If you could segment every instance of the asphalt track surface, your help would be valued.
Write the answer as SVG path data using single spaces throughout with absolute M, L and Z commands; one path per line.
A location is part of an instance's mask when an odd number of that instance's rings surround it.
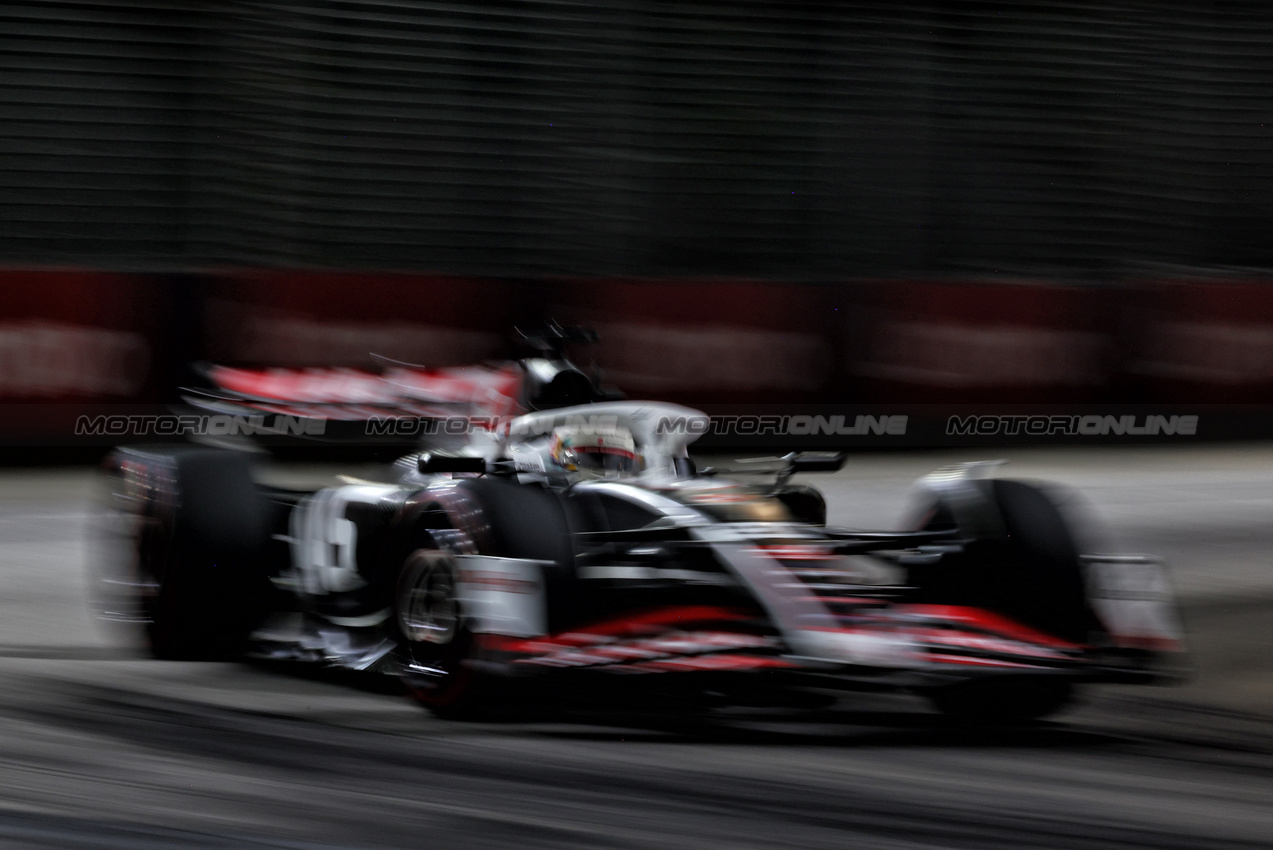
M 1104 522 L 1105 548 L 1161 553 L 1170 560 L 1185 606 L 1197 674 L 1182 688 L 1101 688 L 1052 722 L 1008 732 L 967 731 L 943 725 L 921 702 L 906 697 L 853 697 L 817 712 L 733 711 L 708 719 L 575 716 L 511 723 L 465 724 L 435 720 L 403 697 L 363 682 L 243 664 L 154 662 L 92 620 L 86 601 L 85 566 L 98 553 L 89 542 L 91 472 L 84 470 L 0 473 L 0 847 L 113 848 L 484 848 L 939 848 L 1273 847 L 1273 661 L 1269 660 L 1273 575 L 1269 552 L 1273 512 L 1273 446 L 1178 448 L 1014 451 L 1005 476 L 1052 479 L 1080 488 Z M 966 454 L 866 456 L 823 482 L 832 504 L 831 522 L 862 527 L 897 527 L 913 477 Z M 291 471 L 291 478 L 320 478 L 325 470 Z

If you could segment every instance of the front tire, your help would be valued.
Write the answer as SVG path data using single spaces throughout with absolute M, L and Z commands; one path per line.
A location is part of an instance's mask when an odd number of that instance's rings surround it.
M 969 526 L 960 530 L 972 539 L 958 552 L 915 570 L 910 582 L 920 588 L 918 601 L 991 610 L 1044 633 L 1078 644 L 1086 643 L 1100 627 L 1087 601 L 1079 551 L 1074 534 L 1053 497 L 1041 488 L 1019 481 L 994 479 L 975 481 L 961 508 Z M 929 690 L 925 695 L 938 710 L 956 722 L 973 725 L 999 725 L 1030 722 L 1053 714 L 1071 702 L 1076 692 L 1072 681 L 1062 676 L 1000 676 L 969 680 Z M 955 506 L 940 501 L 929 510 L 925 530 L 960 526 Z M 1000 533 L 978 537 L 973 528 L 997 527 Z
M 914 568 L 909 582 L 919 589 L 918 602 L 976 607 L 994 611 L 1050 635 L 1078 644 L 1086 643 L 1101 627 L 1088 603 L 1078 545 L 1063 513 L 1049 494 L 1038 487 L 1019 481 L 995 479 L 971 482 L 977 489 L 980 510 L 996 518 L 1003 535 L 970 540 L 961 552 L 949 554 L 936 563 Z M 958 524 L 949 505 L 938 502 L 929 512 L 924 530 L 946 528 Z
M 782 503 L 797 522 L 820 527 L 826 527 L 827 508 L 825 498 L 819 490 L 811 486 L 787 484 L 773 489 L 772 494 Z

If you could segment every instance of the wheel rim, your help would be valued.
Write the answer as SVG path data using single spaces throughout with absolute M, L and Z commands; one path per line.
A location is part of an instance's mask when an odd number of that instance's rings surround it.
M 399 625 L 404 636 L 411 642 L 441 645 L 451 643 L 457 633 L 460 615 L 459 604 L 455 596 L 455 564 L 453 554 L 439 550 L 419 550 L 411 558 L 417 562 L 412 571 L 415 578 L 406 590 L 404 602 L 399 611 Z

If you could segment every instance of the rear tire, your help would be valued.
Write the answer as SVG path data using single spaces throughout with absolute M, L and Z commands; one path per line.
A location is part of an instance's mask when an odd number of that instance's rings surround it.
M 521 484 L 496 478 L 481 478 L 465 482 L 464 488 L 480 505 L 490 531 L 488 544 L 482 549 L 483 554 L 548 562 L 543 570 L 549 632 L 558 632 L 575 624 L 579 615 L 578 587 L 575 578 L 572 532 L 562 500 L 553 493 L 536 485 Z
M 248 636 L 266 614 L 270 592 L 264 557 L 269 538 L 269 504 L 252 479 L 247 458 L 236 452 L 200 449 L 155 457 L 150 460 L 172 477 L 162 497 L 152 500 L 147 515 L 138 518 L 137 565 L 139 605 L 150 649 L 159 658 L 189 660 L 224 659 L 240 655 L 246 648 Z
M 475 668 L 481 663 L 478 637 L 467 626 L 465 613 L 456 593 L 458 567 L 455 555 L 476 553 L 476 546 L 465 533 L 452 529 L 437 529 L 428 533 L 428 539 L 406 556 L 394 597 L 393 623 L 403 642 L 408 660 L 404 681 L 412 696 L 438 716 L 450 719 L 481 719 L 498 700 L 498 687 L 488 675 Z
M 542 488 L 498 479 L 477 478 L 464 481 L 459 487 L 463 507 L 448 509 L 440 503 L 422 513 L 439 527 L 419 529 L 405 553 L 395 596 L 395 623 L 412 664 L 404 679 L 413 696 L 440 718 L 477 720 L 519 713 L 516 683 L 484 669 L 482 637 L 471 632 L 458 600 L 452 600 L 458 616 L 454 633 L 437 642 L 425 641 L 420 619 L 413 622 L 414 601 L 428 595 L 432 580 L 429 571 L 455 570 L 454 554 L 479 554 L 544 561 L 543 574 L 549 632 L 559 630 L 577 614 L 571 533 L 560 499 Z

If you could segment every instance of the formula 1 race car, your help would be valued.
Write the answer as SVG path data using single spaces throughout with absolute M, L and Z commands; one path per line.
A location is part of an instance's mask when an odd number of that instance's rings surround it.
M 141 625 L 155 655 L 165 659 L 222 658 L 248 654 L 397 675 L 420 701 L 442 716 L 471 717 L 535 697 L 648 691 L 727 702 L 806 689 L 905 689 L 925 694 L 940 711 L 973 722 L 1009 722 L 1041 717 L 1062 707 L 1080 682 L 1151 682 L 1174 677 L 1183 645 L 1162 565 L 1147 556 L 1085 554 L 1047 489 L 987 476 L 987 465 L 941 469 L 920 481 L 926 508 L 908 530 L 875 532 L 829 529 L 821 493 L 790 481 L 795 474 L 840 469 L 844 455 L 793 453 L 776 460 L 776 478 L 757 485 L 697 466 L 686 448 L 703 428 L 704 415 L 684 407 L 640 401 L 603 401 L 528 413 L 474 432 L 460 452 L 416 452 L 397 461 L 391 481 L 352 480 L 309 492 L 258 484 L 249 454 L 207 447 L 122 448 L 107 459 L 121 558 L 99 565 L 97 587 L 101 615 Z

